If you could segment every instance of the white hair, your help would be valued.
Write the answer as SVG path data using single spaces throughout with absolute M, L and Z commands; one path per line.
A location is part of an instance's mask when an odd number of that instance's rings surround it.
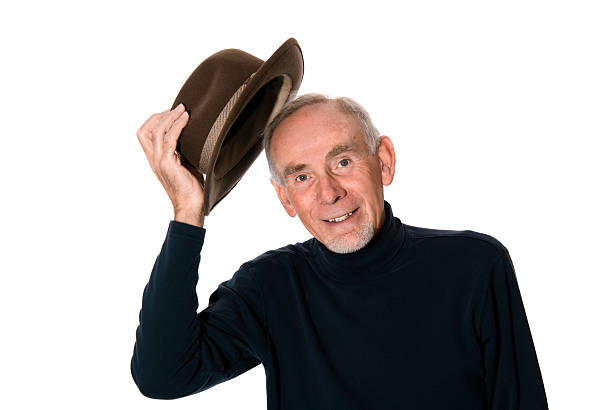
M 359 121 L 365 141 L 369 149 L 371 155 L 375 154 L 380 141 L 380 134 L 373 124 L 367 111 L 357 102 L 347 97 L 329 97 L 323 94 L 313 93 L 309 93 L 301 96 L 296 99 L 289 99 L 269 124 L 265 127 L 263 135 L 263 142 L 267 161 L 272 179 L 278 184 L 284 186 L 284 182 L 279 173 L 271 157 L 270 148 L 272 134 L 281 122 L 301 108 L 306 106 L 325 103 L 328 104 L 334 104 L 344 113 L 353 115 L 353 117 Z
M 365 223 L 358 227 L 356 231 L 336 237 L 322 240 L 327 248 L 333 252 L 338 253 L 351 253 L 361 249 L 367 245 L 374 236 L 375 232 L 373 223 L 367 219 Z M 352 235 L 352 237 L 347 237 L 348 235 Z

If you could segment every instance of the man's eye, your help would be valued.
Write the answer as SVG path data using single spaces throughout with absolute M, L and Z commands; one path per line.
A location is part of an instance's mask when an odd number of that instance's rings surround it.
M 301 174 L 297 176 L 296 179 L 299 182 L 303 182 L 307 180 L 307 176 L 303 174 Z
M 349 160 L 347 159 L 341 159 L 343 160 L 339 161 L 338 165 L 341 167 L 345 167 L 349 165 Z

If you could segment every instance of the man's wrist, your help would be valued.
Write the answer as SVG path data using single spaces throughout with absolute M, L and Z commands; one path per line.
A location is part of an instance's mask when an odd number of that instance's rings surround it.
M 190 209 L 188 210 L 175 210 L 175 215 L 174 220 L 178 222 L 182 222 L 188 224 L 196 226 L 203 227 L 204 221 L 204 214 L 201 209 L 197 210 Z

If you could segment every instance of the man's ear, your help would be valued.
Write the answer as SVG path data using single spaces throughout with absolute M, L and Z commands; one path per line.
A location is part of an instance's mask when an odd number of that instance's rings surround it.
M 394 175 L 395 171 L 395 166 L 396 158 L 392 141 L 388 136 L 382 135 L 380 138 L 380 142 L 377 151 L 378 156 L 381 168 L 381 177 L 383 185 L 387 186 L 390 185 L 393 180 Z
M 281 203 L 286 211 L 290 217 L 295 217 L 297 213 L 296 213 L 295 209 L 291 204 L 287 195 L 286 189 L 282 186 L 278 184 L 270 177 L 270 182 L 271 182 Z

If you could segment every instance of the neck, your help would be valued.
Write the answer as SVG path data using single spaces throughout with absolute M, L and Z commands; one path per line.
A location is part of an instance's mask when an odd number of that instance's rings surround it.
M 384 267 L 389 265 L 402 247 L 404 239 L 404 230 L 401 221 L 393 215 L 390 204 L 385 201 L 383 222 L 371 240 L 362 248 L 354 252 L 346 253 L 335 253 L 326 248 L 324 244 L 313 237 L 312 242 L 312 253 L 320 268 L 328 275 L 341 282 L 356 282 L 368 280 L 374 276 L 385 273 Z

